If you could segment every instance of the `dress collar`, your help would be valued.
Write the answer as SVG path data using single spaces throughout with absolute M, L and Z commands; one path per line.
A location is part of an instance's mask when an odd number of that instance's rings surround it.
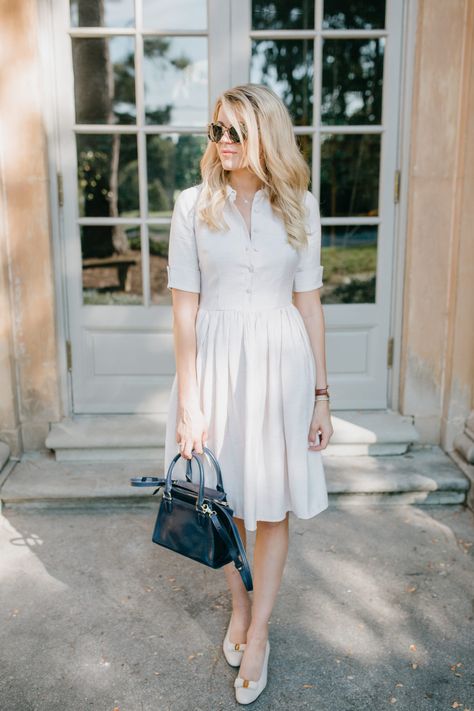
M 236 197 L 236 192 L 234 188 L 230 184 L 226 184 L 226 198 L 230 198 L 233 202 Z M 267 186 L 265 186 L 256 191 L 254 198 L 254 200 L 261 199 L 265 196 L 268 196 L 268 190 Z
M 226 184 L 226 195 L 227 197 L 232 196 L 235 198 L 236 192 L 230 185 L 231 184 Z

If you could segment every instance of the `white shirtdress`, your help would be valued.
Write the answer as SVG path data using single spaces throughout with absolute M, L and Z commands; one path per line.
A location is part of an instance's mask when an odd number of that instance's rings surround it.
M 308 247 L 299 252 L 289 244 L 283 221 L 274 214 L 265 188 L 256 192 L 252 205 L 250 237 L 244 219 L 234 202 L 237 194 L 228 184 L 224 217 L 231 230 L 214 232 L 194 215 L 200 185 L 183 190 L 176 200 L 171 223 L 168 263 L 168 287 L 200 293 L 196 324 L 196 369 L 202 410 L 208 425 L 207 445 L 219 460 L 228 501 L 236 516 L 243 519 L 247 530 L 255 531 L 257 520 L 280 521 L 289 510 L 302 519 L 313 517 L 328 507 L 328 497 L 321 451 L 308 451 L 308 436 L 313 411 L 316 380 L 315 360 L 302 316 L 292 302 L 292 291 L 307 291 L 321 287 L 323 268 L 320 264 L 321 230 L 318 202 L 310 192 L 305 193 L 310 233 Z M 175 374 L 170 396 L 165 441 L 165 476 L 171 459 L 180 451 L 176 441 L 177 379 Z M 216 477 L 210 458 L 203 456 L 206 486 L 216 487 Z M 172 478 L 184 479 L 187 459 L 181 458 L 174 467 Z M 197 464 L 193 459 L 193 481 L 199 482 Z

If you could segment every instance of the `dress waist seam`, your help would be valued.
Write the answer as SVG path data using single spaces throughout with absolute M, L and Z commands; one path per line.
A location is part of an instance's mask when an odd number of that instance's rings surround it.
M 227 312 L 248 313 L 252 313 L 268 311 L 283 310 L 291 308 L 296 308 L 292 302 L 283 305 L 269 307 L 259 308 L 248 308 L 250 309 L 242 308 L 210 308 L 198 306 L 198 311 L 219 312 Z

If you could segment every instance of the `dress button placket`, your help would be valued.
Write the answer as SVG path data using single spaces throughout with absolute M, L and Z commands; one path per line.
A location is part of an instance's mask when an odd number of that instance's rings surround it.
M 255 268 L 251 261 L 251 252 L 258 252 L 258 248 L 254 246 L 255 233 L 257 230 L 253 227 L 254 221 L 254 213 L 258 211 L 258 207 L 255 206 L 255 197 L 252 202 L 251 211 L 251 222 L 250 235 L 249 233 L 244 218 L 240 211 L 234 203 L 236 194 L 234 190 L 232 190 L 232 198 L 233 208 L 239 213 L 239 217 L 242 223 L 247 243 L 245 247 L 245 252 L 249 260 L 247 266 L 249 274 L 249 279 L 248 286 L 245 290 L 247 294 L 251 295 L 253 290 L 252 287 L 252 279 Z
M 247 266 L 249 273 L 249 285 L 246 291 L 250 296 L 252 293 L 252 272 L 254 271 L 254 267 L 251 261 L 251 252 L 252 246 L 247 247 L 247 251 L 249 262 Z M 250 245 L 252 245 L 254 237 L 255 231 L 253 226 L 254 224 L 254 217 L 255 209 L 254 205 L 255 201 L 255 197 L 252 203 L 251 208 L 250 235 L 247 231 L 247 236 L 250 242 Z

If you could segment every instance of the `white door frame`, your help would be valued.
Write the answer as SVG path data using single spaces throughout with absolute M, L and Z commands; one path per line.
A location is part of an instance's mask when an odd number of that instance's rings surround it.
M 389 407 L 396 412 L 400 410 L 400 391 L 403 321 L 404 290 L 406 255 L 409 191 L 410 148 L 411 141 L 416 40 L 417 28 L 418 0 L 401 0 L 403 4 L 403 21 L 400 69 L 400 101 L 399 118 L 400 126 L 398 134 L 397 156 L 400 173 L 400 196 L 395 218 L 394 228 L 393 273 L 391 303 L 390 333 L 393 340 L 393 365 L 389 371 L 388 392 Z

